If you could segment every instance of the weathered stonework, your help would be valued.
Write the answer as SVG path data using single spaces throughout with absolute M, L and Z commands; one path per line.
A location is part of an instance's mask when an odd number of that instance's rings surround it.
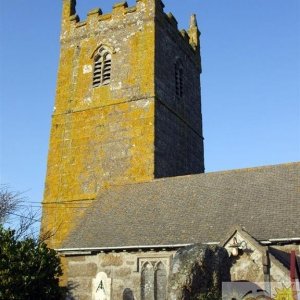
M 178 31 L 176 19 L 171 14 L 165 15 L 158 12 L 158 20 L 156 24 L 155 69 L 156 102 L 155 109 L 155 173 L 156 177 L 168 177 L 176 175 L 184 175 L 204 172 L 204 161 L 201 106 L 200 83 L 201 64 L 199 37 L 200 33 L 195 22 L 195 17 L 192 16 L 190 27 L 190 36 L 184 30 L 184 35 Z M 180 64 L 182 73 L 181 84 L 182 95 L 176 95 L 176 80 L 173 80 L 175 72 L 176 64 Z
M 75 287 L 70 291 L 73 299 L 94 299 L 96 294 L 100 294 L 102 289 L 102 296 L 106 299 L 156 299 L 160 300 L 191 299 L 197 295 L 206 295 L 207 292 L 217 291 L 221 292 L 221 285 L 222 281 L 230 281 L 230 263 L 227 252 L 224 248 L 213 246 L 208 246 L 207 245 L 192 245 L 178 250 L 177 252 L 173 250 L 156 250 L 121 252 L 112 252 L 93 254 L 84 253 L 80 257 L 66 255 L 68 285 Z M 159 275 L 160 269 L 164 269 L 164 278 Z M 148 269 L 151 273 L 144 273 Z M 159 289 L 164 292 L 159 293 Z
M 74 299 L 93 299 L 99 285 L 105 286 L 105 291 L 111 296 L 106 299 L 149 299 L 168 300 L 206 299 L 207 295 L 219 296 L 222 283 L 237 282 L 257 283 L 268 292 L 268 282 L 289 283 L 289 270 L 270 253 L 269 267 L 268 271 L 270 275 L 269 279 L 265 277 L 263 256 L 269 248 L 261 245 L 247 235 L 238 233 L 229 239 L 224 248 L 219 246 L 209 246 L 200 244 L 192 245 L 176 250 L 164 250 L 160 249 L 154 250 L 133 250 L 129 252 L 115 252 L 109 251 L 96 254 L 88 251 L 76 256 L 68 254 L 68 250 L 64 252 L 67 268 L 68 285 L 76 287 L 70 291 Z M 157 296 L 156 290 L 158 286 L 156 282 L 158 266 L 163 264 L 165 271 L 165 280 L 163 280 L 165 295 Z M 246 247 L 236 256 L 232 256 L 232 247 L 233 237 L 246 242 Z M 287 255 L 294 249 L 298 255 L 299 247 L 292 245 L 287 246 L 279 246 L 273 247 Z M 149 264 L 152 271 L 152 280 L 143 278 L 143 273 Z M 145 283 L 149 294 L 143 298 Z M 98 277 L 105 278 L 101 283 Z M 273 294 L 275 285 L 271 284 Z
M 263 263 L 262 261 L 265 250 L 262 248 L 256 249 L 256 246 L 253 241 L 249 239 L 245 239 L 240 233 L 236 233 L 234 237 L 227 243 L 227 247 L 226 247 L 228 251 L 231 256 L 232 265 L 231 270 L 231 277 L 232 281 L 244 280 L 252 282 L 264 282 Z M 231 254 L 233 241 L 235 237 L 239 241 L 244 241 L 246 249 L 244 250 L 239 250 L 239 255 L 235 257 Z M 261 251 L 258 250 L 261 249 Z
M 231 267 L 230 271 L 231 277 L 231 281 L 236 282 L 240 281 L 245 282 L 250 282 L 264 284 L 263 288 L 267 291 L 275 293 L 274 287 L 271 284 L 272 290 L 269 290 L 268 282 L 284 283 L 288 283 L 290 279 L 289 274 L 289 268 L 283 265 L 281 261 L 272 254 L 275 252 L 270 249 L 274 248 L 281 252 L 283 256 L 289 257 L 290 250 L 295 250 L 299 255 L 299 251 L 296 245 L 268 247 L 264 247 L 247 234 L 241 230 L 241 232 L 236 232 L 234 236 L 226 243 L 225 247 L 230 255 L 231 263 Z M 234 237 L 238 242 L 243 241 L 243 245 L 241 249 L 239 249 L 237 257 L 232 254 L 232 246 L 234 242 Z
M 178 250 L 175 256 L 174 255 L 169 282 L 169 293 L 168 300 L 175 300 L 202 299 L 207 299 L 207 295 L 214 293 L 216 298 L 221 295 L 222 286 L 222 282 L 230 282 L 230 261 L 227 251 L 223 248 L 215 246 L 211 246 L 196 244 Z
M 163 263 L 166 268 L 167 275 L 169 274 L 173 256 L 175 252 L 173 251 L 164 251 L 156 252 L 151 251 L 147 252 L 128 252 L 114 253 L 101 253 L 96 255 L 82 256 L 83 260 L 78 260 L 77 257 L 70 256 L 66 258 L 68 263 L 67 274 L 69 285 L 76 287 L 71 291 L 74 299 L 94 299 L 95 294 L 100 284 L 107 285 L 106 280 L 95 282 L 95 280 L 99 274 L 105 274 L 109 283 L 109 291 L 110 297 L 106 299 L 124 299 L 123 296 L 132 294 L 135 299 L 141 299 L 142 271 L 144 265 L 148 263 L 158 264 L 159 263 Z M 107 294 L 107 287 L 104 289 Z
M 188 34 L 178 31 L 175 18 L 163 12 L 163 5 L 160 0 L 137 0 L 136 6 L 128 8 L 126 3 L 116 4 L 110 14 L 102 14 L 100 9 L 92 10 L 82 23 L 76 15 L 75 0 L 63 0 L 63 11 L 60 62 L 59 66 L 55 106 L 53 114 L 43 206 L 42 230 L 53 234 L 48 246 L 59 248 L 97 195 L 112 185 L 121 185 L 152 180 L 158 177 L 172 176 L 204 172 L 203 146 L 199 80 L 201 71 L 199 43 L 199 33 L 194 19 Z M 98 49 L 105 46 L 111 53 L 111 79 L 108 85 L 93 87 L 94 65 L 94 56 Z M 178 59 L 182 62 L 183 74 L 180 82 L 183 93 L 182 97 L 176 98 L 175 64 Z

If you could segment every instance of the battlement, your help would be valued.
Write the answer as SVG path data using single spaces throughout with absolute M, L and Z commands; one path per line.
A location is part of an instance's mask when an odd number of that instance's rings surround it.
M 102 10 L 99 8 L 95 8 L 88 12 L 86 20 L 80 21 L 79 17 L 76 13 L 76 0 L 63 0 L 65 6 L 73 7 L 70 10 L 69 21 L 77 23 L 88 23 L 89 19 L 96 17 L 99 21 L 103 21 L 111 19 L 116 16 L 125 16 L 128 14 L 138 12 L 145 12 L 145 10 L 153 8 L 157 8 L 163 10 L 164 4 L 159 0 L 136 0 L 136 5 L 129 7 L 127 1 L 119 2 L 115 3 L 112 7 L 112 11 L 108 13 L 103 14 Z M 66 17 L 64 14 L 63 19 Z
M 193 20 L 191 22 L 189 30 L 179 30 L 177 21 L 173 14 L 164 12 L 164 3 L 160 0 L 136 0 L 136 5 L 129 7 L 126 1 L 115 3 L 112 8 L 112 11 L 104 14 L 101 8 L 95 8 L 89 11 L 85 20 L 80 20 L 80 17 L 76 13 L 76 0 L 63 0 L 64 5 L 63 16 L 63 29 L 62 40 L 73 35 L 78 33 L 78 30 L 97 30 L 98 28 L 97 24 L 101 23 L 102 27 L 106 24 L 103 22 L 120 21 L 124 23 L 137 22 L 151 18 L 153 19 L 160 16 L 166 20 L 173 28 L 177 30 L 179 35 L 191 46 L 193 50 L 196 50 L 199 45 L 199 39 L 200 33 L 197 26 L 197 22 L 195 22 L 195 16 L 192 16 Z

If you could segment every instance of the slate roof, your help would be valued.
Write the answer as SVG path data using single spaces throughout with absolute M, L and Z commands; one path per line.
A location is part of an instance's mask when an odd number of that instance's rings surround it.
M 300 238 L 300 162 L 280 165 L 185 176 L 155 180 L 150 182 L 114 187 L 102 193 L 77 227 L 65 242 L 62 248 L 109 248 L 118 247 L 162 245 L 172 245 L 196 243 L 217 242 L 222 240 L 230 228 L 236 225 L 240 226 L 257 240 L 262 240 L 288 238 Z

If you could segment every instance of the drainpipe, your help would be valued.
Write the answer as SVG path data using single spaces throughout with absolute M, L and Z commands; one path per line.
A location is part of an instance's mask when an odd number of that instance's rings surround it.
M 290 256 L 290 273 L 291 287 L 293 294 L 293 299 L 296 300 L 297 300 L 297 296 L 296 279 L 296 255 L 295 250 L 292 250 Z

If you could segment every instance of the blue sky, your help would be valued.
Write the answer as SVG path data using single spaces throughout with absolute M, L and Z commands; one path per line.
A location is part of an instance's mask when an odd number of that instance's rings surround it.
M 187 28 L 190 16 L 193 12 L 197 13 L 201 33 L 203 70 L 202 81 L 202 99 L 205 145 L 205 159 L 207 172 L 214 171 L 300 161 L 300 0 L 187 0 L 183 2 L 178 0 L 164 0 L 166 12 L 172 11 L 178 20 L 180 28 Z M 29 201 L 38 202 L 42 199 L 45 175 L 51 117 L 54 102 L 59 50 L 61 0 L 12 0 L 0 2 L 0 161 L 1 183 L 9 184 L 13 189 L 26 192 Z M 82 19 L 91 8 L 101 7 L 104 12 L 109 12 L 114 2 L 106 0 L 78 0 L 78 11 Z M 135 1 L 128 1 L 132 6 Z

